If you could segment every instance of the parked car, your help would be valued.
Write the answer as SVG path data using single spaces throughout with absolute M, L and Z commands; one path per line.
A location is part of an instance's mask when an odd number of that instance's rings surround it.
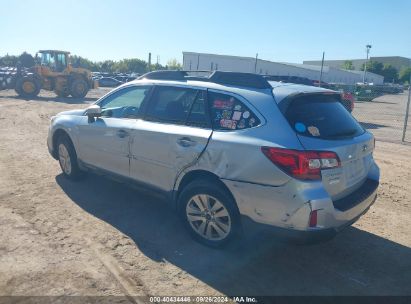
M 370 85 L 357 85 L 355 91 L 355 96 L 357 101 L 372 101 L 376 98 L 381 96 L 385 94 L 378 87 Z
M 332 85 L 332 84 L 322 81 L 321 80 L 321 84 L 319 80 L 314 80 L 313 82 L 313 86 L 321 87 L 323 88 L 330 89 Z
M 123 83 L 127 82 L 127 76 L 114 76 L 113 78 Z
M 137 79 L 137 77 L 132 76 L 128 76 L 130 77 L 127 77 L 126 82 L 129 82 Z
M 354 105 L 355 99 L 352 93 L 348 92 L 341 91 L 341 100 L 344 107 L 345 107 L 351 114 L 354 108 Z
M 402 85 L 394 84 L 386 84 L 382 85 L 375 85 L 375 88 L 379 91 L 383 93 L 390 94 L 398 94 L 403 92 L 404 91 L 404 87 Z
M 92 76 L 92 79 L 96 81 L 97 81 L 102 78 L 104 78 L 100 75 L 95 75 L 97 76 Z
M 103 77 L 99 79 L 98 78 L 99 86 L 102 87 L 115 87 L 119 86 L 123 84 L 124 83 L 116 79 L 109 77 Z
M 328 239 L 363 215 L 375 201 L 379 178 L 379 169 L 373 158 L 374 138 L 341 106 L 341 93 L 321 88 L 267 81 L 259 75 L 215 71 L 211 76 L 190 78 L 185 71 L 158 71 L 146 74 L 142 79 L 125 84 L 104 96 L 88 108 L 63 112 L 52 118 L 47 141 L 50 153 L 60 164 L 64 176 L 70 179 L 78 179 L 87 171 L 100 172 L 113 177 L 141 185 L 163 195 L 178 212 L 191 235 L 203 244 L 216 247 L 224 245 L 243 232 L 247 234 L 269 231 L 286 238 L 307 241 Z
M 355 98 L 353 92 L 355 90 L 353 86 L 351 85 L 331 84 L 327 84 L 327 88 L 335 91 L 339 91 L 341 94 L 341 101 L 344 107 L 345 107 L 351 114 L 354 109 Z

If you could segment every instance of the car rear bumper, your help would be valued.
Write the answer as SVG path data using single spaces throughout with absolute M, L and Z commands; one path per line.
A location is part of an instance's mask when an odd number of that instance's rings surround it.
M 360 188 L 344 198 L 336 201 L 331 201 L 332 204 L 328 204 L 325 206 L 321 204 L 312 203 L 312 210 L 318 210 L 318 228 L 334 228 L 338 229 L 347 225 L 349 225 L 356 221 L 360 216 L 364 214 L 375 201 L 377 196 L 377 191 L 379 184 L 377 180 L 367 179 Z
M 329 228 L 309 228 L 305 230 L 299 230 L 274 226 L 266 224 L 258 223 L 243 214 L 242 219 L 243 234 L 248 237 L 252 237 L 263 234 L 269 236 L 273 236 L 281 240 L 286 241 L 300 243 L 317 243 L 326 241 L 331 239 L 339 233 L 339 232 L 355 223 L 361 216 L 365 214 L 376 200 L 376 196 L 374 196 L 370 205 L 358 215 L 352 219 L 337 227 Z
M 378 181 L 370 178 L 364 181 L 361 187 L 341 200 L 333 201 L 320 183 L 311 183 L 307 186 L 301 185 L 297 188 L 293 181 L 279 187 L 266 186 L 223 180 L 232 193 L 237 203 L 242 219 L 243 228 L 246 235 L 268 231 L 274 232 L 277 236 L 289 239 L 310 240 L 317 240 L 330 238 L 344 228 L 354 223 L 365 213 L 375 201 L 377 196 Z M 317 210 L 317 224 L 314 228 L 309 226 L 310 215 L 313 210 Z

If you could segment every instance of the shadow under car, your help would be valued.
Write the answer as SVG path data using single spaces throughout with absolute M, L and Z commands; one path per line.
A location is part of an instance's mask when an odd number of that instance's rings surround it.
M 144 191 L 137 191 L 133 188 L 98 175 L 90 174 L 80 182 L 71 182 L 59 174 L 56 178 L 56 182 L 74 203 L 90 214 L 104 221 L 131 238 L 141 252 L 151 259 L 157 261 L 166 260 L 222 293 L 226 295 L 241 295 L 256 296 L 281 295 L 411 295 L 411 249 L 407 247 L 354 227 L 347 228 L 331 241 L 322 244 L 307 246 L 288 245 L 271 238 L 258 237 L 235 242 L 222 250 L 211 249 L 193 241 L 186 232 L 176 213 L 158 198 Z

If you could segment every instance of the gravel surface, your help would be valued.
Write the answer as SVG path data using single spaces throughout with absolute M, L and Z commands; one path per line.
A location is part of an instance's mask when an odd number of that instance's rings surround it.
M 35 101 L 18 99 L 13 91 L 0 91 L 0 295 L 59 296 L 65 295 L 98 296 L 108 295 L 125 296 L 124 301 L 137 301 L 129 296 L 140 295 L 346 295 L 411 295 L 411 198 L 409 187 L 411 176 L 411 146 L 377 141 L 375 157 L 381 168 L 382 179 L 377 202 L 353 227 L 348 228 L 328 243 L 309 246 L 286 245 L 271 239 L 256 239 L 239 242 L 223 250 L 215 250 L 204 247 L 192 241 L 184 230 L 177 217 L 159 198 L 102 177 L 89 174 L 82 182 L 70 182 L 62 176 L 58 163 L 47 153 L 46 140 L 50 117 L 61 111 L 85 107 L 106 91 L 100 89 L 91 92 L 85 100 L 62 99 L 45 92 Z

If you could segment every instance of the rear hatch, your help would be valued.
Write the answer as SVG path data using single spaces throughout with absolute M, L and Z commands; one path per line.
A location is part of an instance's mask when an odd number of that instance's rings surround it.
M 344 107 L 341 103 L 340 95 L 336 93 L 312 93 L 297 95 L 282 102 L 280 107 L 289 123 L 296 133 L 298 138 L 305 149 L 319 151 L 331 151 L 337 154 L 341 162 L 341 166 L 337 168 L 322 170 L 321 172 L 323 185 L 334 201 L 337 200 L 353 192 L 360 187 L 366 180 L 373 161 L 372 155 L 374 148 L 374 139 L 372 135 L 364 130 L 361 126 Z

